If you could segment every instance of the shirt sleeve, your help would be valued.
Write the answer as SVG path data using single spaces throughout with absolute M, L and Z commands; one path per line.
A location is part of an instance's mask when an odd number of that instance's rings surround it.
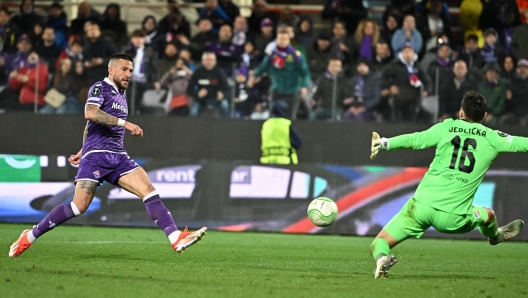
M 498 152 L 528 152 L 528 138 L 516 136 L 509 135 L 497 130 L 493 130 L 494 139 L 495 143 L 495 147 Z
M 419 150 L 435 146 L 441 141 L 443 135 L 444 127 L 444 123 L 438 123 L 427 130 L 410 134 L 406 134 L 391 138 L 389 138 L 389 146 L 388 150 L 407 149 Z
M 101 84 L 95 84 L 89 89 L 88 93 L 88 97 L 86 102 L 87 106 L 89 104 L 95 105 L 101 107 L 104 101 L 103 90 Z

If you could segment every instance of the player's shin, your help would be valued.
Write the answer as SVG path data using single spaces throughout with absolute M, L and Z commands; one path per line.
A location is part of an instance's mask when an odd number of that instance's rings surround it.
M 478 227 L 481 234 L 491 239 L 495 238 L 499 234 L 497 220 L 496 222 L 496 218 L 494 218 L 492 222 Z
M 63 204 L 55 207 L 39 224 L 28 233 L 28 239 L 31 243 L 33 242 L 42 235 L 70 219 L 77 216 L 81 214 L 81 213 L 75 204 L 72 202 L 68 204 Z
M 143 198 L 143 201 L 148 212 L 153 221 L 160 227 L 167 236 L 171 243 L 175 242 L 180 234 L 170 212 L 163 203 L 157 191 L 154 191 Z
M 377 238 L 371 243 L 370 248 L 371 252 L 375 262 L 376 261 L 381 257 L 384 256 L 388 256 L 390 253 L 390 249 L 389 245 L 385 239 L 381 238 Z

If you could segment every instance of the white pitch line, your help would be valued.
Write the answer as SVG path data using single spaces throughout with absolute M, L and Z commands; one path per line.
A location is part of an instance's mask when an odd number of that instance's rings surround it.
M 74 244 L 168 244 L 168 242 L 144 242 L 124 241 L 82 241 L 76 242 L 78 241 L 73 242 L 57 241 L 39 241 L 39 243 L 53 243 Z

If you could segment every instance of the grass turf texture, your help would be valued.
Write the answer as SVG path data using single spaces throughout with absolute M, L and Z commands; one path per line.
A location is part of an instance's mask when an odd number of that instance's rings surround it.
M 46 234 L 19 258 L 8 258 L 8 248 L 22 230 L 29 226 L 1 224 L 0 229 L 0 244 L 2 248 L 0 260 L 0 297 L 234 297 L 476 297 L 527 297 L 528 293 L 526 285 L 528 264 L 526 253 L 528 243 L 505 243 L 492 247 L 485 241 L 435 240 L 408 240 L 394 250 L 400 261 L 393 267 L 387 280 L 373 280 L 374 263 L 367 251 L 372 238 L 352 237 L 245 233 L 209 232 L 200 243 L 190 248 L 183 254 L 175 254 L 162 232 L 156 229 L 109 228 L 62 226 Z

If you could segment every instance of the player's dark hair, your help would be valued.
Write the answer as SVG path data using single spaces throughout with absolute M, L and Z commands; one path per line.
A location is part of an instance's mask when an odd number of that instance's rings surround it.
M 463 97 L 461 105 L 466 117 L 469 120 L 480 123 L 483 119 L 485 115 L 486 111 L 486 100 L 484 96 L 473 90 L 469 90 L 471 91 L 466 92 Z
M 133 58 L 130 55 L 122 53 L 115 53 L 117 54 L 113 54 L 110 58 L 110 60 L 119 59 L 127 60 L 128 61 L 133 62 Z

